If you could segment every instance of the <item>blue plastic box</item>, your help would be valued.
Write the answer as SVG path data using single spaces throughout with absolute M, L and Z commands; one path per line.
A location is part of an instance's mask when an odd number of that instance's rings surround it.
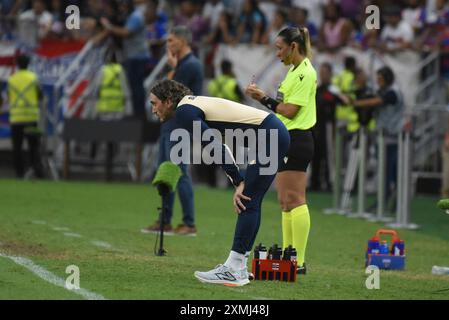
M 378 267 L 379 269 L 394 270 L 403 270 L 405 266 L 405 256 L 398 256 L 382 254 L 367 254 L 366 257 L 366 267 L 370 265 L 374 265 Z
M 403 270 L 405 267 L 405 254 L 404 241 L 400 239 L 395 230 L 385 229 L 381 229 L 376 232 L 375 236 L 368 240 L 368 244 L 365 256 L 365 267 L 372 265 L 376 265 L 379 269 L 392 270 Z M 380 251 L 373 251 L 376 247 L 378 250 L 378 244 L 376 245 L 377 247 L 371 245 L 378 243 L 382 235 L 390 235 L 392 239 L 391 243 L 401 243 L 402 245 L 400 252 L 400 255 L 394 255 L 395 250 L 393 244 L 391 247 L 388 254 L 382 254 L 376 253 Z M 397 249 L 401 247 L 396 247 Z

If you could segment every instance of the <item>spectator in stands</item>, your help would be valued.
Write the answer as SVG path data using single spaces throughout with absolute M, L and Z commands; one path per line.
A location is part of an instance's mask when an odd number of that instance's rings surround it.
M 203 8 L 202 15 L 206 20 L 209 26 L 209 30 L 214 30 L 218 28 L 219 21 L 221 16 L 224 11 L 225 8 L 223 2 L 219 0 L 207 0 Z
M 233 23 L 233 20 L 231 14 L 225 11 L 223 11 L 220 16 L 217 26 L 210 32 L 206 39 L 206 43 L 213 44 L 218 44 L 222 43 L 227 44 L 231 44 L 235 43 L 236 29 Z
M 147 8 L 145 13 L 146 29 L 146 34 L 148 42 L 150 47 L 151 53 L 151 61 L 152 69 L 157 63 L 164 53 L 164 46 L 167 38 L 168 32 L 168 16 L 162 11 L 158 11 L 158 0 L 148 0 L 147 3 Z
M 13 1 L 15 0 L 0 0 L 0 41 L 2 40 L 11 41 L 14 36 L 15 27 L 16 23 L 16 18 L 18 14 L 21 10 L 25 2 L 21 0 Z
M 52 23 L 50 31 L 50 37 L 57 38 L 63 38 L 64 34 L 67 34 L 65 26 L 65 6 L 64 8 L 61 0 L 52 0 L 51 2 L 50 13 L 52 16 Z
M 352 20 L 358 23 L 365 18 L 364 12 L 366 1 L 356 0 L 339 0 L 339 4 L 341 9 L 341 15 L 349 20 Z
M 146 76 L 148 72 L 148 67 L 150 55 L 149 51 L 148 42 L 146 41 L 145 22 L 144 14 L 146 6 L 143 0 L 135 0 L 128 5 L 132 11 L 127 19 L 124 27 L 111 24 L 107 18 L 101 18 L 101 23 L 110 35 L 114 35 L 123 39 L 123 48 L 124 66 L 126 71 L 131 92 L 133 107 L 133 115 L 139 119 L 146 120 L 145 103 L 145 93 L 143 85 Z
M 3 16 L 10 17 L 14 17 L 19 14 L 24 4 L 24 0 L 0 0 L 0 15 Z
M 222 10 L 217 26 L 208 34 L 204 40 L 206 44 L 210 44 L 205 49 L 205 76 L 211 78 L 213 77 L 214 73 L 214 64 L 213 64 L 215 52 L 220 44 L 224 44 L 233 45 L 235 44 L 234 40 L 236 35 L 236 31 L 231 14 L 229 12 Z
M 421 30 L 423 26 L 423 16 L 425 13 L 425 8 L 423 4 L 423 1 L 419 0 L 408 0 L 407 5 L 407 7 L 402 10 L 402 17 L 403 21 L 407 22 L 413 29 L 414 30 L 414 34 L 417 35 Z
M 287 9 L 292 6 L 292 0 L 271 0 L 271 2 L 275 3 L 278 7 L 282 8 Z
M 329 2 L 325 7 L 325 18 L 320 30 L 318 45 L 319 50 L 327 52 L 333 53 L 337 51 L 343 47 L 347 45 L 350 38 L 351 30 L 352 26 L 348 19 L 341 16 L 340 7 L 339 5 L 333 2 Z
M 323 23 L 323 9 L 325 5 L 330 1 L 328 0 L 292 0 L 292 6 L 295 7 L 300 7 L 306 9 L 309 14 L 309 19 L 314 25 L 318 27 L 322 25 Z
M 237 43 L 243 43 L 260 44 L 262 40 L 263 35 L 266 30 L 267 25 L 265 16 L 258 6 L 257 0 L 244 0 L 242 8 L 242 12 L 238 19 L 237 31 L 237 35 L 235 41 Z
M 27 21 L 28 20 L 37 22 L 37 29 L 38 39 L 44 39 L 47 35 L 51 29 L 52 23 L 52 15 L 46 10 L 46 6 L 44 0 L 33 0 L 31 9 L 24 12 L 20 14 L 19 19 L 23 21 L 23 20 Z
M 199 44 L 203 36 L 206 35 L 208 28 L 208 23 L 206 19 L 200 14 L 200 10 L 199 5 L 196 1 L 192 0 L 182 0 L 180 4 L 179 12 L 174 18 L 174 25 L 182 25 L 187 26 L 192 33 L 192 44 L 194 47 Z
M 416 42 L 417 42 L 416 47 L 425 51 L 433 50 L 438 48 L 443 40 L 446 38 L 445 33 L 446 28 L 449 26 L 449 5 L 447 4 L 447 0 L 437 0 L 433 11 L 426 10 L 422 16 L 422 20 L 425 26 L 424 30 L 420 35 Z
M 394 85 L 394 81 L 395 77 L 393 71 L 388 66 L 380 68 L 377 72 L 377 82 L 379 89 L 375 97 L 352 101 L 352 104 L 358 108 L 364 108 L 375 107 L 374 113 L 378 130 L 383 130 L 385 139 L 386 149 L 386 179 L 385 194 L 388 201 L 394 193 L 397 182 L 397 173 L 398 135 L 403 129 L 403 121 L 404 105 L 402 95 Z M 391 211 L 394 211 L 394 207 L 391 203 L 389 206 Z
M 258 6 L 262 13 L 265 15 L 267 27 L 273 22 L 274 16 L 278 8 L 278 7 L 273 1 L 269 0 L 258 0 Z
M 242 11 L 242 5 L 245 0 L 222 0 L 222 2 L 225 8 L 225 11 L 229 13 L 232 17 L 239 17 Z
M 287 22 L 288 15 L 286 11 L 283 9 L 279 8 L 275 13 L 273 20 L 270 25 L 267 31 L 263 34 L 262 39 L 262 43 L 265 44 L 274 45 L 278 34 L 282 30 L 288 27 Z
M 293 24 L 294 25 L 298 27 L 306 27 L 309 31 L 312 45 L 316 45 L 318 38 L 318 30 L 316 26 L 313 22 L 308 19 L 308 11 L 306 8 L 298 6 L 294 6 L 294 7 L 290 9 L 291 15 L 290 19 Z
M 401 8 L 395 5 L 387 7 L 384 11 L 384 13 L 386 24 L 382 30 L 380 40 L 381 38 L 380 48 L 383 52 L 390 53 L 394 53 L 399 52 L 405 49 L 410 49 L 412 46 L 412 42 L 414 38 L 414 33 L 412 27 L 406 22 L 401 18 Z
M 203 82 L 203 67 L 200 61 L 193 54 L 191 46 L 192 40 L 192 33 L 188 27 L 184 26 L 175 26 L 169 33 L 167 41 L 167 46 L 168 64 L 173 70 L 168 74 L 168 78 L 175 80 L 185 85 L 192 91 L 194 95 L 201 95 Z M 195 236 L 197 232 L 195 225 L 194 204 L 194 193 L 188 165 L 184 164 L 179 164 L 183 174 L 178 182 L 177 189 L 181 203 L 183 215 L 183 223 L 173 229 L 171 223 L 175 198 L 175 192 L 163 197 L 163 207 L 167 208 L 164 223 L 164 228 L 166 232 L 181 235 L 188 235 Z M 170 133 L 177 128 L 177 123 L 174 118 L 161 123 L 161 131 L 159 143 L 159 151 L 158 164 L 170 160 L 170 151 L 174 143 L 170 138 Z M 141 230 L 144 233 L 157 233 L 160 229 L 160 222 L 156 221 L 154 224 Z
M 129 6 L 130 2 L 117 0 L 112 0 L 104 3 L 103 13 L 102 16 L 104 16 L 110 21 L 112 25 L 123 27 L 126 23 L 127 17 L 131 11 Z M 100 38 L 99 41 L 105 38 L 109 35 L 113 39 L 112 43 L 113 47 L 111 48 L 114 52 L 118 54 L 122 52 L 123 45 L 122 44 L 122 38 L 116 35 L 112 35 L 108 32 L 104 30 L 101 30 L 102 35 L 97 36 L 94 38 Z M 101 26 L 100 17 L 97 25 Z
M 86 40 L 90 39 L 95 36 L 99 33 L 103 31 L 100 21 L 101 18 L 104 14 L 102 1 L 89 0 L 85 2 L 81 2 L 81 4 L 85 4 L 81 8 L 81 22 L 80 20 L 81 27 L 74 36 L 81 39 Z M 101 35 L 100 40 L 105 36 L 106 35 Z
M 23 141 L 25 137 L 28 143 L 30 162 L 36 177 L 43 179 L 44 175 L 40 151 L 40 130 L 38 125 L 39 121 L 39 102 L 43 97 L 37 76 L 34 72 L 28 70 L 28 65 L 30 60 L 28 56 L 22 55 L 17 57 L 16 61 L 18 69 L 8 80 L 7 88 L 10 111 L 11 136 L 13 149 L 13 158 L 16 176 L 20 178 L 24 176 L 24 162 L 22 152 Z
M 217 77 L 209 82 L 208 89 L 211 96 L 222 98 L 237 102 L 242 102 L 244 97 L 244 96 L 239 86 L 236 78 L 233 72 L 232 67 L 232 63 L 228 60 L 223 60 L 221 63 L 221 70 L 222 74 Z

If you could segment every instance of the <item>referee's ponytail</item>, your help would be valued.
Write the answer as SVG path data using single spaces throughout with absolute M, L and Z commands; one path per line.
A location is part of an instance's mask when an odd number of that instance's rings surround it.
M 298 45 L 299 53 L 307 58 L 312 59 L 312 52 L 311 48 L 310 35 L 308 29 L 305 27 L 301 27 L 297 28 L 293 27 L 287 27 L 279 32 L 278 37 L 280 37 L 289 45 L 295 41 Z

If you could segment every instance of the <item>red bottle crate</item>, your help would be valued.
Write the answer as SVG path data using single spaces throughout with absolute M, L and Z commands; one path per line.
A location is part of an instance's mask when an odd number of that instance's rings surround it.
M 292 282 L 296 282 L 296 276 L 297 262 L 289 260 L 281 260 L 259 259 L 252 259 L 252 272 L 254 275 L 255 280 L 272 280 Z

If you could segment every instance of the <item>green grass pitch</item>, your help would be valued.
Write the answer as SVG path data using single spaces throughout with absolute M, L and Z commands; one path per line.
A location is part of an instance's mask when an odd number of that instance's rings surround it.
M 0 299 L 84 299 L 80 295 L 42 280 L 29 270 L 4 256 L 17 256 L 29 259 L 62 279 L 67 279 L 66 267 L 73 264 L 80 268 L 80 287 L 110 299 L 373 299 L 449 299 L 449 276 L 431 275 L 432 265 L 449 265 L 449 217 L 436 207 L 437 198 L 419 197 L 413 200 L 411 217 L 414 222 L 422 225 L 419 231 L 399 231 L 399 235 L 405 239 L 407 257 L 405 271 L 380 271 L 380 290 L 368 290 L 365 285 L 364 253 L 367 240 L 383 225 L 334 215 L 328 217 L 320 212 L 331 203 L 331 195 L 309 193 L 308 199 L 311 216 L 311 230 L 307 254 L 308 275 L 299 277 L 296 283 L 256 281 L 239 288 L 202 284 L 193 277 L 194 270 L 207 270 L 226 259 L 231 246 L 236 217 L 232 207 L 232 190 L 213 190 L 203 187 L 195 188 L 195 198 L 198 237 L 166 236 L 164 248 L 169 252 L 164 258 L 153 255 L 155 235 L 139 233 L 141 228 L 155 221 L 160 199 L 155 189 L 149 185 L 69 182 L 45 182 L 0 180 L 0 255 L 0 295 Z M 280 215 L 274 192 L 268 192 L 263 205 L 262 222 L 257 241 L 269 245 L 281 242 Z M 177 201 L 173 221 L 175 225 L 182 219 Z

